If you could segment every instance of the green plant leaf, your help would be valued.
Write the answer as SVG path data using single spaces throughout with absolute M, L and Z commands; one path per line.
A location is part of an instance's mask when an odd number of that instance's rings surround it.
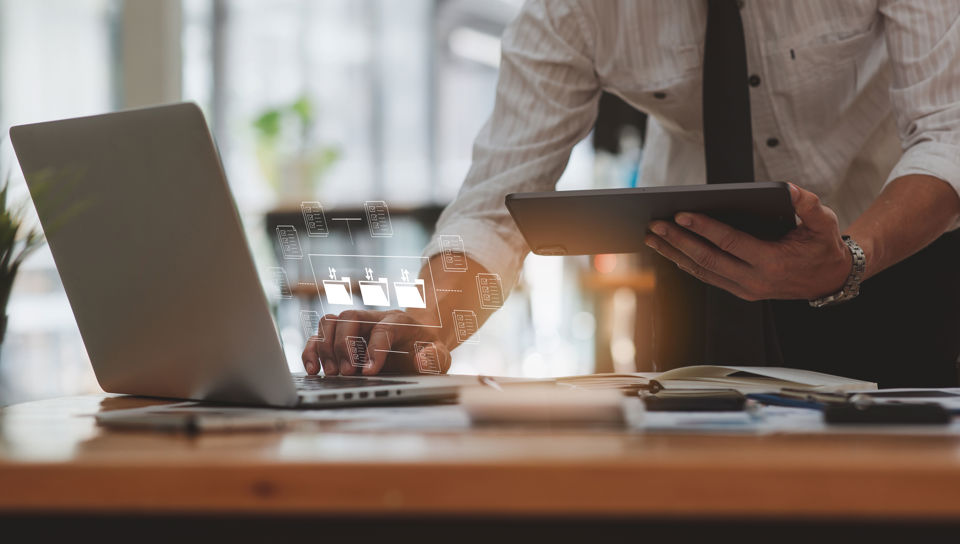
M 266 111 L 259 116 L 253 123 L 254 128 L 258 131 L 258 135 L 263 138 L 269 140 L 276 139 L 280 134 L 281 130 L 282 114 L 279 110 L 272 109 Z
M 314 110 L 312 102 L 308 97 L 304 95 L 290 105 L 290 110 L 297 115 L 300 121 L 305 127 L 311 125 L 314 119 Z

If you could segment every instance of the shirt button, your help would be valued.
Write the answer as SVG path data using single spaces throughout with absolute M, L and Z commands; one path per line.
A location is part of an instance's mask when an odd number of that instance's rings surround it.
M 748 81 L 750 86 L 754 87 L 758 87 L 761 83 L 761 79 L 758 75 L 754 74 L 749 77 Z
M 667 96 L 665 92 L 658 91 L 653 93 L 654 98 L 659 99 L 663 99 Z
M 766 145 L 771 148 L 777 147 L 779 145 L 779 141 L 776 137 L 771 137 L 766 140 Z

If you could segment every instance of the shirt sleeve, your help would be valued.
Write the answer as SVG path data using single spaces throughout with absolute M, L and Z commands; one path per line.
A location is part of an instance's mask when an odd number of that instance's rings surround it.
M 911 174 L 925 174 L 944 180 L 960 194 L 960 0 L 889 0 L 881 3 L 880 8 L 884 18 L 886 40 L 892 71 L 892 82 L 890 96 L 904 153 L 886 180 L 887 184 L 900 177 Z
M 462 236 L 466 253 L 489 271 L 500 274 L 505 290 L 509 290 L 515 283 L 528 248 L 505 207 L 504 199 L 508 193 L 552 190 L 567 164 L 572 147 L 589 133 L 596 117 L 600 88 L 595 74 L 585 15 L 574 2 L 555 0 L 533 0 L 524 4 L 519 15 L 506 29 L 502 39 L 501 62 L 494 111 L 474 141 L 471 166 L 457 197 L 443 212 L 437 224 L 436 234 L 457 234 Z M 436 235 L 424 251 L 426 257 L 441 252 Z

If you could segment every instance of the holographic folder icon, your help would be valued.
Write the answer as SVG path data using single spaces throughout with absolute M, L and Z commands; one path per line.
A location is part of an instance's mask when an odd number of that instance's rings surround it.
M 419 373 L 424 374 L 441 374 L 442 372 L 440 365 L 439 356 L 435 344 L 432 342 L 417 341 L 414 343 L 415 357 Z
M 501 280 L 499 275 L 495 273 L 479 273 L 476 278 L 481 309 L 499 309 L 504 304 L 504 295 Z
M 478 319 L 476 313 L 471 310 L 453 310 L 454 326 L 458 342 L 465 343 L 478 343 L 478 339 L 474 336 L 478 328 Z
M 316 339 L 321 341 L 324 339 L 322 330 L 320 327 L 321 318 L 319 312 L 303 310 L 300 313 L 300 322 L 305 339 Z
M 361 297 L 364 305 L 369 306 L 389 307 L 391 305 L 388 292 L 389 288 L 387 278 L 381 278 L 377 281 L 358 281 L 361 293 Z
M 283 258 L 288 259 L 303 259 L 303 254 L 296 228 L 292 225 L 277 225 L 276 230 Z
M 418 279 L 412 282 L 395 282 L 393 283 L 397 298 L 398 306 L 405 308 L 426 308 L 424 279 Z
M 463 239 L 458 235 L 440 235 L 439 238 L 442 254 L 442 264 L 444 271 L 451 272 L 466 272 L 468 268 L 465 253 Z
M 352 291 L 349 277 L 344 277 L 339 280 L 322 280 L 326 297 L 327 303 L 333 305 L 353 305 Z
M 292 293 L 286 273 L 284 269 L 279 267 L 272 267 L 271 270 L 273 282 L 271 295 L 275 298 L 288 299 L 292 299 Z
M 364 368 L 368 367 L 372 364 L 369 360 L 368 355 L 367 344 L 364 337 L 354 336 L 347 336 L 345 340 L 347 349 L 350 357 L 352 366 L 357 367 Z

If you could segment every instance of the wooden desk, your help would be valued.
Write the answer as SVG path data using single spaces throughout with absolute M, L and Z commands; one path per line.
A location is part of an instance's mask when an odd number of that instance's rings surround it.
M 960 438 L 930 437 L 775 436 L 753 437 L 625 434 L 611 431 L 474 430 L 469 432 L 428 433 L 404 431 L 381 433 L 332 431 L 317 427 L 281 432 L 189 435 L 103 430 L 88 415 L 101 410 L 140 405 L 157 401 L 100 395 L 42 401 L 11 406 L 0 412 L 0 512 L 87 513 L 271 513 L 342 516 L 435 516 L 551 517 L 711 519 L 880 520 L 926 521 L 960 519 Z

